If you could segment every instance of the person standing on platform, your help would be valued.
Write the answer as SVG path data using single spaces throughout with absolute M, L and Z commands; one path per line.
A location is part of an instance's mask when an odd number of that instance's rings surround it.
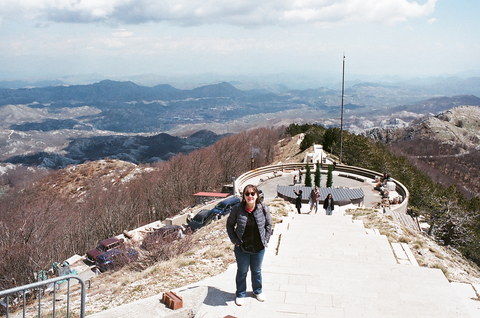
M 320 193 L 317 185 L 316 187 L 315 185 L 314 189 L 312 189 L 310 196 L 310 201 L 311 205 L 310 210 L 310 214 L 313 210 L 314 207 L 315 209 L 315 215 L 318 211 L 318 205 L 320 198 Z
M 323 206 L 326 211 L 326 215 L 332 215 L 332 211 L 334 210 L 334 201 L 331 193 L 329 193 L 326 198 L 324 202 Z
M 298 214 L 301 214 L 302 196 L 303 191 L 301 190 L 300 189 L 297 193 L 296 190 L 293 190 L 294 194 L 297 196 L 295 200 L 295 204 Z

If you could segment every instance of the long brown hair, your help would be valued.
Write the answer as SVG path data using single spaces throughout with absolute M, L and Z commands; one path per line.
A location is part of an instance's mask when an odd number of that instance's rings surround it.
M 246 206 L 245 194 L 246 192 L 250 192 L 250 190 L 253 190 L 256 194 L 256 199 L 255 206 L 260 203 L 260 199 L 259 194 L 257 187 L 251 184 L 248 184 L 243 190 L 242 195 L 242 199 L 241 204 L 244 206 Z

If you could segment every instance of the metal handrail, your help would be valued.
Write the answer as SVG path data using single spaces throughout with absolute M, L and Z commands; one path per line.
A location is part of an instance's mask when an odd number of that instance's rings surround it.
M 69 317 L 70 306 L 70 279 L 76 279 L 81 285 L 81 293 L 80 314 L 80 318 L 85 318 L 86 287 L 85 282 L 82 278 L 77 275 L 66 275 L 37 282 L 22 286 L 0 291 L 0 298 L 6 295 L 6 317 L 9 318 L 9 295 L 16 293 L 23 292 L 23 317 L 26 317 L 26 291 L 50 284 L 54 283 L 53 296 L 53 318 L 55 318 L 56 286 L 54 285 L 59 281 L 67 280 L 68 284 L 67 299 L 67 317 Z M 39 288 L 38 295 L 38 317 L 41 317 L 41 298 L 42 290 L 43 289 Z

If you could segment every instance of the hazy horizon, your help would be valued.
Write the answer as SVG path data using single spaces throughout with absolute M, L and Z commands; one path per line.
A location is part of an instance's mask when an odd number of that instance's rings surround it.
M 362 77 L 375 79 L 384 77 L 409 79 L 456 75 L 480 70 L 480 42 L 478 38 L 480 2 L 473 0 L 457 2 L 449 0 L 375 0 L 366 2 L 351 0 L 287 1 L 258 1 L 242 0 L 235 1 L 215 0 L 202 2 L 187 0 L 164 0 L 160 2 L 140 0 L 60 0 L 4 0 L 0 9 L 0 80 L 50 79 L 66 77 L 92 77 L 116 79 L 131 79 L 149 74 L 153 77 L 182 80 L 198 78 L 198 82 L 230 81 L 239 78 L 285 77 L 298 75 L 300 81 L 312 81 L 337 82 L 341 80 L 343 53 L 346 57 L 346 81 L 352 81 Z
M 228 82 L 240 89 L 246 90 L 250 89 L 271 88 L 282 86 L 288 89 L 314 89 L 324 87 L 332 89 L 341 89 L 342 71 L 340 70 L 336 76 L 332 75 L 305 73 L 287 73 L 247 75 L 243 74 L 231 75 L 225 75 L 209 73 L 178 76 L 168 76 L 156 74 L 143 74 L 109 77 L 98 74 L 80 74 L 60 76 L 44 77 L 10 78 L 0 79 L 0 87 L 12 82 L 12 86 L 5 85 L 9 88 L 16 88 L 32 86 L 39 83 L 43 86 L 51 86 L 44 84 L 53 83 L 52 85 L 86 85 L 100 82 L 104 80 L 123 81 L 131 81 L 138 85 L 151 87 L 162 84 L 167 84 L 179 89 L 189 89 L 222 82 Z M 453 74 L 441 74 L 437 76 L 414 77 L 388 76 L 371 76 L 363 74 L 349 74 L 347 69 L 344 86 L 349 87 L 362 82 L 368 82 L 384 84 L 413 83 L 430 84 L 455 78 L 466 79 L 480 76 L 480 71 L 475 70 Z

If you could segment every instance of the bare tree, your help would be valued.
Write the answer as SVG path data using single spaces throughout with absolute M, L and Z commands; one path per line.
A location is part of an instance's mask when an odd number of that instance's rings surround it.
M 50 173 L 32 185 L 22 183 L 22 187 L 4 194 L 0 198 L 0 271 L 0 289 L 9 288 L 13 286 L 32 282 L 36 271 L 50 268 L 53 262 L 57 262 L 76 254 L 82 255 L 99 241 L 156 220 L 163 220 L 176 214 L 185 207 L 194 203 L 194 192 L 209 190 L 220 190 L 223 183 L 231 181 L 231 177 L 239 175 L 250 169 L 250 161 L 253 154 L 257 166 L 270 163 L 274 157 L 279 134 L 274 129 L 258 129 L 226 137 L 210 147 L 198 150 L 186 155 L 178 155 L 165 162 L 160 162 L 149 167 L 149 171 L 139 175 L 135 179 L 125 183 L 112 183 L 97 177 L 91 177 L 94 172 L 88 164 L 77 169 L 75 174 L 68 173 L 68 169 Z M 71 186 L 81 176 L 84 183 L 85 193 L 81 195 Z M 182 246 L 176 246 L 174 251 L 180 251 Z M 167 256 L 168 250 L 160 253 Z

